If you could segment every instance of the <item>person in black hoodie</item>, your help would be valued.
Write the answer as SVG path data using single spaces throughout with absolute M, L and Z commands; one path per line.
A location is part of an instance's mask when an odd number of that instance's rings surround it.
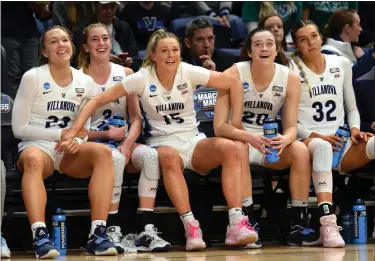
M 215 49 L 215 36 L 213 32 L 213 24 L 206 19 L 202 18 L 198 18 L 190 22 L 186 25 L 185 32 L 185 37 L 184 41 L 185 47 L 183 51 L 183 60 L 188 63 L 199 66 L 203 67 L 210 70 L 222 72 L 232 66 L 236 62 L 236 57 L 231 54 L 227 52 Z
M 125 67 L 129 67 L 135 71 L 139 69 L 141 61 L 139 58 L 139 50 L 131 28 L 126 22 L 122 21 L 115 17 L 116 11 L 119 4 L 118 2 L 100 2 L 95 2 L 95 13 L 91 20 L 82 23 L 77 30 L 74 36 L 74 43 L 78 51 L 83 43 L 83 29 L 90 24 L 97 23 L 101 23 L 107 26 L 111 38 L 112 46 L 110 61 L 114 63 L 119 64 Z M 76 63 L 78 55 L 76 53 L 75 62 Z
M 139 2 L 129 2 L 121 11 L 118 15 L 119 19 L 128 23 L 131 27 L 137 40 L 138 45 L 140 49 L 146 49 L 147 44 L 150 37 L 153 33 L 155 31 L 168 28 L 170 23 L 170 10 L 167 6 L 163 5 L 159 2 L 149 1 Z

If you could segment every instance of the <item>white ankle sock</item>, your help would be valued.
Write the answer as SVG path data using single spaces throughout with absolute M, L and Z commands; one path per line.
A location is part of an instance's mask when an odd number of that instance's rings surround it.
M 242 206 L 244 207 L 248 207 L 252 205 L 253 204 L 253 200 L 252 196 L 251 196 L 247 198 L 242 201 Z
M 94 232 L 97 227 L 97 226 L 102 225 L 106 226 L 106 221 L 100 220 L 95 220 L 91 222 L 91 226 L 90 235 L 94 234 Z
M 229 222 L 230 226 L 232 226 L 234 222 L 235 218 L 237 218 L 239 216 L 243 216 L 243 213 L 241 208 L 231 208 L 233 209 L 229 209 L 228 214 L 229 212 Z
M 180 216 L 180 218 L 183 223 L 187 221 L 194 221 L 195 219 L 193 213 L 190 211 Z
M 37 228 L 42 227 L 46 227 L 46 224 L 43 222 L 36 222 L 32 224 L 31 227 L 33 238 L 34 240 L 35 236 L 35 233 Z

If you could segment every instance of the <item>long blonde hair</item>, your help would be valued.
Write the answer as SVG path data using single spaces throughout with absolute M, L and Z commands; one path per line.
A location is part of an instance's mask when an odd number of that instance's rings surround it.
M 83 37 L 84 41 L 82 45 L 81 45 L 80 52 L 78 58 L 78 66 L 79 70 L 81 67 L 83 71 L 86 75 L 90 64 L 90 53 L 85 51 L 83 44 L 87 44 L 88 40 L 88 36 L 91 29 L 95 28 L 100 27 L 104 28 L 107 32 L 109 34 L 108 30 L 106 26 L 100 23 L 94 23 L 96 24 L 91 24 L 86 27 L 83 32 Z
M 180 46 L 180 42 L 177 36 L 172 33 L 164 31 L 163 29 L 159 29 L 152 34 L 149 40 L 147 45 L 146 54 L 143 62 L 142 67 L 151 67 L 155 65 L 155 61 L 153 60 L 151 56 L 152 52 L 155 52 L 155 49 L 157 44 L 159 40 L 167 38 L 175 38 L 178 43 Z

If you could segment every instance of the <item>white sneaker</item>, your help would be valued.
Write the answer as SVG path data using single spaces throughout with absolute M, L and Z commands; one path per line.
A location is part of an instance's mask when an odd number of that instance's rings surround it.
M 161 233 L 157 231 L 157 227 L 156 229 L 153 224 L 148 224 L 145 226 L 145 230 L 140 233 L 136 238 L 136 246 L 138 251 L 153 252 L 164 252 L 168 251 L 171 247 L 171 244 L 160 237 L 157 235 Z
M 136 244 L 135 246 L 136 238 L 136 234 L 126 234 L 128 235 L 124 236 L 121 242 L 122 242 L 124 248 L 124 252 L 131 253 L 136 253 L 137 251 Z
M 6 241 L 1 235 L 1 257 L 4 258 L 10 258 L 11 255 L 10 250 L 7 245 Z
M 110 242 L 112 242 L 115 246 L 118 253 L 122 253 L 124 252 L 124 248 L 122 242 L 123 236 L 121 230 L 122 229 L 118 226 L 111 226 L 106 228 L 106 234 Z
M 320 218 L 321 227 L 320 228 L 320 239 L 324 247 L 343 247 L 345 246 L 345 242 L 342 237 L 339 231 L 341 231 L 343 227 L 337 226 L 337 220 L 336 215 L 332 214 L 333 215 L 324 216 Z

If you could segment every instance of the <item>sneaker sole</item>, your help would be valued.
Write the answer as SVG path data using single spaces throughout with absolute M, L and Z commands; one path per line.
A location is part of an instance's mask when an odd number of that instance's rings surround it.
M 60 254 L 57 250 L 53 249 L 54 250 L 51 250 L 46 254 L 42 256 L 40 256 L 36 255 L 36 258 L 41 259 L 47 259 L 56 257 L 60 256 Z
M 237 241 L 228 240 L 228 239 L 225 240 L 225 244 L 229 246 L 242 246 L 250 244 L 257 242 L 258 238 L 258 235 L 254 232 L 249 234 L 245 237 L 244 237 L 237 239 Z
M 195 251 L 202 250 L 206 248 L 206 244 L 204 242 L 200 243 L 191 245 L 186 245 L 186 251 Z
M 262 247 L 262 244 L 258 245 L 254 243 L 252 243 L 247 245 L 241 248 L 245 249 L 258 249 Z
M 137 251 L 142 252 L 168 252 L 171 247 L 171 245 L 167 245 L 163 247 L 156 247 L 152 249 L 145 247 L 137 247 Z
M 112 248 L 109 248 L 105 251 L 100 252 L 96 251 L 95 250 L 95 254 L 94 254 L 87 252 L 86 253 L 90 255 L 101 256 L 113 256 L 118 254 L 118 253 L 115 247 L 110 247 Z

